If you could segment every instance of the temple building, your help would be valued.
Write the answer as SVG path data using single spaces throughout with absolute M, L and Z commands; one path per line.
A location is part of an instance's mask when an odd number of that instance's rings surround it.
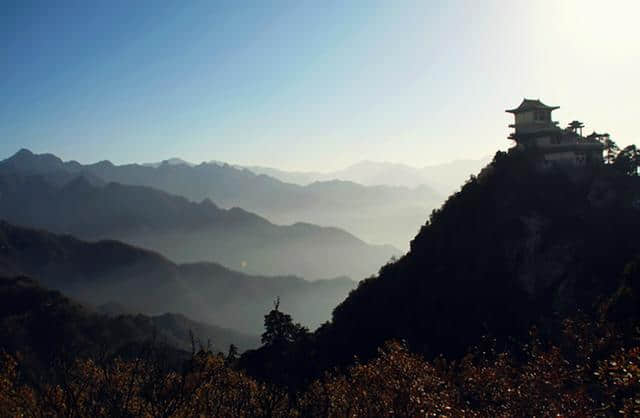
M 603 163 L 603 146 L 598 139 L 599 135 L 594 133 L 586 137 L 582 135 L 583 124 L 575 120 L 565 129 L 558 127 L 558 123 L 552 120 L 551 112 L 560 107 L 544 105 L 540 100 L 533 100 L 525 98 L 518 107 L 505 111 L 513 114 L 515 118 L 514 124 L 508 126 L 515 129 L 508 138 L 515 141 L 518 149 L 531 153 L 534 158 L 538 159 L 541 168 L 548 168 L 562 166 L 577 167 Z

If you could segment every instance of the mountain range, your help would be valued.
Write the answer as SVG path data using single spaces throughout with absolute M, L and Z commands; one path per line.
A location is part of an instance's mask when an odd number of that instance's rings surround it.
M 211 263 L 175 264 L 159 254 L 115 241 L 85 242 L 68 235 L 57 235 L 41 230 L 17 227 L 0 221 L 0 275 L 7 277 L 30 276 L 47 288 L 57 290 L 83 303 L 95 306 L 107 304 L 117 309 L 107 309 L 112 313 L 127 310 L 154 316 L 169 312 L 182 314 L 192 319 L 210 324 L 220 324 L 250 335 L 262 333 L 264 316 L 277 298 L 307 326 L 313 329 L 330 318 L 331 309 L 354 288 L 356 283 L 346 278 L 309 282 L 295 276 L 267 277 L 242 274 Z
M 207 198 L 198 203 L 149 187 L 122 184 L 103 179 L 102 165 L 119 174 L 118 169 L 107 163 L 85 167 L 73 162 L 63 162 L 52 154 L 36 155 L 24 150 L 0 163 L 0 218 L 17 225 L 46 229 L 52 232 L 70 234 L 85 240 L 114 239 L 158 251 L 177 262 L 213 261 L 246 273 L 266 275 L 297 275 L 311 280 L 321 278 L 344 276 L 361 279 L 375 273 L 381 265 L 401 252 L 391 246 L 371 245 L 340 229 L 303 223 L 283 226 L 274 224 L 259 216 L 239 208 L 222 209 Z M 177 167 L 188 172 L 194 168 L 166 165 L 158 169 L 140 166 L 121 168 L 136 173 L 147 173 L 154 178 L 158 175 L 166 176 L 166 181 L 172 181 L 171 171 Z M 265 196 L 270 202 L 279 199 Z M 249 178 L 259 178 L 251 174 Z M 214 180 L 224 183 L 224 179 Z
M 429 186 L 421 185 L 414 188 L 382 185 L 366 186 L 349 181 L 335 180 L 314 182 L 305 186 L 283 182 L 273 177 L 256 174 L 249 170 L 222 163 L 203 163 L 195 166 L 180 163 L 173 160 L 151 165 L 130 164 L 126 165 L 115 165 L 107 161 L 84 165 L 74 161 L 64 162 L 52 154 L 36 155 L 27 150 L 22 150 L 1 164 L 14 173 L 18 168 L 22 174 L 43 174 L 60 183 L 82 173 L 90 183 L 95 183 L 99 180 L 127 185 L 146 186 L 195 201 L 209 199 L 222 208 L 239 207 L 258 214 L 278 224 L 289 224 L 301 222 L 344 229 L 368 242 L 380 244 L 390 244 L 402 249 L 418 231 L 426 215 L 442 200 L 442 196 Z

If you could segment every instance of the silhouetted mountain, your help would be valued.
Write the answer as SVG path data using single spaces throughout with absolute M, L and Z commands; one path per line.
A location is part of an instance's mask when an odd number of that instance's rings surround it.
M 427 186 L 416 188 L 382 186 L 368 187 L 346 181 L 330 181 L 304 186 L 282 182 L 272 177 L 255 174 L 251 171 L 219 163 L 204 163 L 194 166 L 166 162 L 156 166 L 132 164 L 118 166 L 105 161 L 95 164 L 83 165 L 80 172 L 89 177 L 130 185 L 148 186 L 195 201 L 209 198 L 222 208 L 240 207 L 260 214 L 277 223 L 288 224 L 299 222 L 334 226 L 345 229 L 370 242 L 391 244 L 403 247 L 416 234 L 423 219 L 441 199 L 439 195 Z M 63 170 L 78 175 L 77 163 L 73 162 L 39 165 L 41 156 L 31 154 L 33 159 L 27 163 L 29 151 L 22 151 L 16 155 L 0 163 L 0 174 L 2 165 L 12 167 L 13 173 L 23 165 L 30 167 L 28 174 L 48 174 L 52 170 Z
M 24 176 L 21 162 L 25 153 L 21 152 L 16 156 L 0 164 L 0 217 L 14 224 L 41 228 L 58 233 L 68 233 L 86 240 L 115 239 L 159 251 L 178 262 L 213 261 L 248 273 L 272 275 L 293 274 L 312 279 L 345 275 L 359 279 L 374 273 L 380 265 L 399 253 L 394 247 L 369 245 L 345 231 L 302 223 L 286 226 L 275 225 L 263 218 L 238 208 L 226 210 L 220 208 L 207 199 L 197 203 L 147 187 L 116 184 L 97 185 L 86 177 L 86 171 L 76 172 L 64 185 L 52 184 L 49 179 L 64 171 L 57 170 L 49 174 L 30 168 Z M 70 164 L 58 160 L 58 164 L 45 164 L 44 172 L 47 167 Z M 26 165 L 40 167 L 37 163 Z
M 486 334 L 501 337 L 523 335 L 534 322 L 542 326 L 557 315 L 562 318 L 579 310 L 588 312 L 620 286 L 624 266 L 640 252 L 640 177 L 624 175 L 611 166 L 539 172 L 524 155 L 514 152 L 498 153 L 492 164 L 455 194 L 434 214 L 412 242 L 410 252 L 399 260 L 382 268 L 379 276 L 362 281 L 346 300 L 335 309 L 332 323 L 324 332 L 338 357 L 349 360 L 353 354 L 370 355 L 385 341 L 393 338 L 406 340 L 417 351 L 429 353 L 460 354 Z
M 203 263 L 177 265 L 156 253 L 113 241 L 87 243 L 67 235 L 57 235 L 42 231 L 12 226 L 5 222 L 0 222 L 0 274 L 6 276 L 26 275 L 37 279 L 46 287 L 58 290 L 80 301 L 96 306 L 109 303 L 126 307 L 134 311 L 152 315 L 168 312 L 176 312 L 203 322 L 218 324 L 255 335 L 262 331 L 262 318 L 277 298 L 307 326 L 314 327 L 329 319 L 332 308 L 343 299 L 354 286 L 354 282 L 346 278 L 309 282 L 296 277 L 276 277 L 250 276 L 229 270 L 217 264 Z
M 225 352 L 230 344 L 236 344 L 241 350 L 257 346 L 258 339 L 238 332 L 193 321 L 181 315 L 168 313 L 153 317 L 142 315 L 128 315 L 106 316 L 65 297 L 61 293 L 41 287 L 36 281 L 25 277 L 0 278 L 0 346 L 11 352 L 20 352 L 31 361 L 44 365 L 58 357 L 71 357 L 80 354 L 116 353 L 130 346 L 146 342 L 152 342 L 179 350 L 190 351 L 192 347 L 192 335 L 196 344 L 202 343 L 204 347 L 209 342 L 214 350 Z
M 56 185 L 64 185 L 78 176 L 83 170 L 82 165 L 75 161 L 64 162 L 53 154 L 34 154 L 30 151 L 26 149 L 21 149 L 11 157 L 0 162 L 0 176 L 11 176 L 18 174 L 22 176 L 39 175 L 46 175 L 49 183 Z M 103 184 L 103 181 L 90 173 L 84 171 L 83 176 L 89 183 L 97 185 Z

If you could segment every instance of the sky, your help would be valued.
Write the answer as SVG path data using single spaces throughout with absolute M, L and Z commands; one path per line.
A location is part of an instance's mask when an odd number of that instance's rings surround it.
M 386 161 L 422 166 L 460 159 L 478 159 L 507 148 L 510 118 L 503 110 L 516 107 L 525 96 L 561 107 L 553 114 L 562 127 L 575 118 L 585 123 L 587 131 L 609 132 L 621 146 L 640 142 L 637 130 L 640 90 L 640 1 L 543 0 L 485 1 L 222 1 L 3 1 L 0 13 L 0 158 L 8 157 L 22 147 L 88 163 L 106 159 L 119 163 L 158 161 L 175 156 L 194 162 L 214 160 L 295 170 L 333 171 L 361 160 Z

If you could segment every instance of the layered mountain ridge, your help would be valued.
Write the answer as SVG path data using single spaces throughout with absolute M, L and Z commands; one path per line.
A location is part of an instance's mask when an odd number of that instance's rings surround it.
M 369 242 L 380 244 L 391 244 L 402 249 L 419 229 L 426 214 L 442 200 L 441 195 L 426 185 L 413 188 L 398 186 L 365 186 L 349 181 L 332 180 L 315 182 L 305 186 L 283 182 L 270 176 L 256 174 L 247 169 L 235 167 L 225 163 L 204 163 L 194 166 L 166 161 L 160 164 L 146 165 L 133 164 L 115 165 L 107 161 L 84 165 L 74 161 L 65 162 L 50 154 L 36 155 L 27 150 L 22 150 L 1 164 L 15 171 L 16 167 L 28 167 L 27 174 L 44 174 L 57 173 L 54 177 L 66 177 L 83 173 L 91 183 L 95 179 L 127 185 L 147 186 L 196 201 L 209 198 L 222 208 L 240 207 L 246 210 L 257 213 L 278 224 L 289 224 L 300 222 L 342 228 Z M 0 173 L 6 171 L 0 166 Z
M 247 334 L 256 335 L 262 332 L 264 315 L 278 297 L 306 326 L 315 327 L 329 319 L 331 308 L 341 301 L 356 284 L 347 278 L 309 282 L 294 276 L 269 277 L 241 274 L 214 263 L 175 264 L 159 254 L 115 241 L 85 242 L 68 235 L 57 235 L 41 230 L 17 227 L 0 221 L 0 274 L 6 277 L 22 275 L 32 277 L 48 288 L 57 290 L 81 302 L 96 306 L 110 303 L 114 303 L 148 315 L 157 315 L 169 312 L 180 313 L 196 320 L 212 324 L 220 324 Z
M 52 155 L 35 155 L 23 149 L 13 157 L 0 163 L 0 217 L 14 224 L 45 229 L 58 233 L 68 233 L 85 240 L 115 239 L 161 252 L 176 262 L 212 261 L 246 273 L 268 275 L 283 275 L 294 274 L 311 280 L 346 275 L 356 279 L 364 278 L 376 272 L 380 265 L 400 252 L 391 246 L 369 245 L 343 230 L 304 223 L 283 226 L 274 224 L 259 216 L 239 208 L 222 209 L 207 198 L 198 203 L 146 186 L 127 185 L 103 180 L 99 168 L 110 163 L 97 163 L 91 170 L 74 162 L 64 162 Z M 142 169 L 156 169 L 136 166 Z

